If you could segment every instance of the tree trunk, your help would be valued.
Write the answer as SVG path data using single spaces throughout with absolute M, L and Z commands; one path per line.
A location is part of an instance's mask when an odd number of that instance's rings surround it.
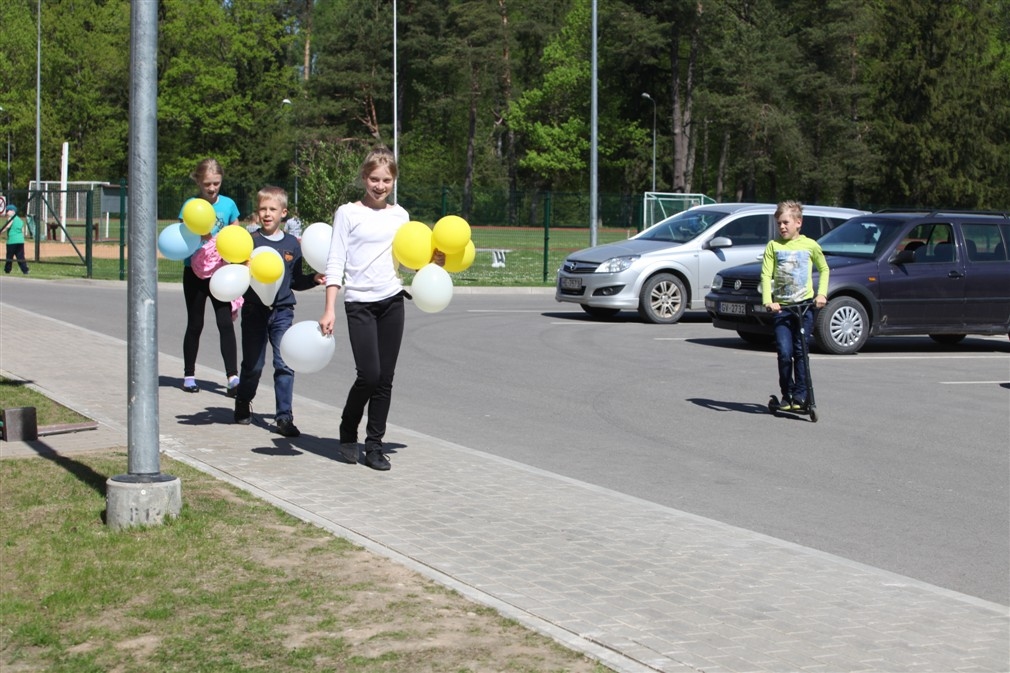
M 682 74 L 680 57 L 681 39 L 680 27 L 674 23 L 670 57 L 672 79 L 671 86 L 671 101 L 672 105 L 671 130 L 674 145 L 673 154 L 673 176 L 672 191 L 682 193 L 691 192 L 696 149 L 692 125 L 694 73 L 697 61 L 700 39 L 699 21 L 702 9 L 699 3 L 691 30 L 689 53 L 686 69 Z
M 728 161 L 730 142 L 730 131 L 725 130 L 719 161 L 715 191 L 715 197 L 716 201 L 721 202 L 723 197 L 725 182 L 725 177 Z
M 515 134 L 508 120 L 512 95 L 512 88 L 509 26 L 506 0 L 498 0 L 502 23 L 502 68 L 503 90 L 503 105 L 499 118 L 504 125 L 505 137 L 504 158 L 506 162 L 509 189 L 507 218 L 508 224 L 515 224 L 518 217 L 517 191 L 518 185 L 517 165 L 515 145 Z
M 476 65 L 471 65 L 471 90 L 468 120 L 467 141 L 462 202 L 463 218 L 469 221 L 473 202 L 473 178 L 475 159 L 475 137 L 477 125 L 477 107 L 480 91 L 478 76 L 479 70 Z

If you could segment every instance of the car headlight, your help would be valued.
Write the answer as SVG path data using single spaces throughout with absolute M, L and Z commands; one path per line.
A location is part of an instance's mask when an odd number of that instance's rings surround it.
M 639 258 L 638 254 L 633 256 L 616 257 L 605 261 L 596 269 L 595 273 L 616 273 L 621 272 L 629 268 Z
M 711 286 L 711 290 L 717 290 L 722 289 L 723 285 L 723 278 L 718 274 L 714 276 Z

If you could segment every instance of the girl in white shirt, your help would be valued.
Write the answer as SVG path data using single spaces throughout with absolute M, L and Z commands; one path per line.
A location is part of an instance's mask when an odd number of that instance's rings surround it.
M 367 405 L 368 419 L 366 426 L 364 463 L 375 470 L 389 470 L 390 464 L 382 449 L 391 397 L 392 384 L 404 328 L 404 296 L 409 298 L 397 273 L 392 252 L 393 239 L 399 227 L 410 220 L 407 211 L 399 205 L 387 203 L 398 173 L 395 156 L 388 148 L 380 147 L 369 153 L 362 165 L 360 173 L 366 192 L 360 201 L 341 205 L 335 213 L 331 243 L 326 266 L 326 293 L 324 312 L 319 322 L 323 334 L 332 334 L 335 320 L 335 307 L 340 288 L 344 287 L 344 302 L 350 343 L 357 371 L 356 379 L 348 394 L 342 415 L 339 433 L 341 455 L 346 461 L 358 462 L 358 429 Z M 444 254 L 436 250 L 431 261 L 444 266 Z

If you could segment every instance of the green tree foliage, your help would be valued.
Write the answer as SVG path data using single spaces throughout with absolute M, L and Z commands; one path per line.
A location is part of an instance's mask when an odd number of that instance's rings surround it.
M 304 169 L 301 182 L 299 213 L 306 225 L 315 221 L 332 222 L 337 207 L 346 202 L 359 200 L 363 187 L 359 178 L 360 165 L 368 150 L 369 144 L 366 140 L 339 142 L 320 140 L 306 145 L 303 161 Z
M 35 175 L 34 160 L 35 132 L 35 105 L 36 23 L 33 4 L 22 2 L 0 2 L 0 25 L 3 31 L 3 37 L 0 41 L 0 106 L 5 109 L 0 114 L 0 140 L 3 144 L 5 163 L 8 143 L 11 151 L 11 180 L 14 188 L 24 188 Z M 0 175 L 0 182 L 7 187 L 6 162 Z
M 1004 100 L 1010 88 L 1010 6 L 997 0 L 907 0 L 613 0 L 598 5 L 598 141 L 600 190 L 633 196 L 650 187 L 653 108 L 646 91 L 656 103 L 659 189 L 701 191 L 722 200 L 799 198 L 805 201 L 869 206 L 904 205 L 1010 208 L 1010 111 Z M 480 209 L 490 189 L 587 191 L 590 141 L 591 0 L 399 0 L 397 21 L 397 91 L 393 92 L 393 0 L 159 0 L 159 172 L 162 185 L 192 191 L 187 177 L 199 159 L 213 155 L 225 165 L 227 191 L 240 197 L 271 181 L 291 189 L 297 172 L 303 218 L 327 219 L 342 197 L 348 171 L 370 145 L 398 143 L 405 200 L 420 186 L 452 189 L 467 212 Z M 41 166 L 42 179 L 58 179 L 61 143 L 70 143 L 70 180 L 117 180 L 127 172 L 130 0 L 43 0 L 42 7 Z M 11 143 L 12 182 L 22 189 L 34 175 L 36 0 L 0 2 L 1 125 Z M 519 221 L 510 200 L 507 221 Z
M 163 0 L 159 48 L 159 167 L 162 177 L 187 176 L 199 160 L 212 155 L 224 165 L 229 181 L 258 186 L 290 165 L 294 159 L 291 112 L 282 103 L 297 87 L 296 71 L 288 62 L 292 18 L 285 18 L 282 5 L 276 0 L 243 0 L 223 4 L 217 0 Z
M 1007 91 L 1006 9 L 994 3 L 969 1 L 949 2 L 910 1 L 898 5 L 882 2 L 878 9 L 877 24 L 889 26 L 868 40 L 871 90 L 867 111 L 872 123 L 873 143 L 883 159 L 879 166 L 881 192 L 892 200 L 911 205 L 934 205 L 969 207 L 1006 206 L 1010 199 L 1006 180 L 1008 136 Z
M 520 166 L 540 184 L 550 188 L 569 188 L 581 182 L 588 165 L 589 136 L 590 64 L 591 17 L 589 1 L 576 0 L 556 38 L 546 46 L 543 55 L 545 72 L 541 85 L 527 88 L 512 107 L 508 123 L 523 139 Z

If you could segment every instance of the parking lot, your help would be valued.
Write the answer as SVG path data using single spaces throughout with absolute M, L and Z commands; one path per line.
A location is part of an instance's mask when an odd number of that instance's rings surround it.
M 771 417 L 764 405 L 776 386 L 774 352 L 747 346 L 730 332 L 714 329 L 702 314 L 689 314 L 675 326 L 645 325 L 630 314 L 599 322 L 541 292 L 459 291 L 446 311 L 432 315 L 408 308 L 407 333 L 398 371 L 390 422 L 448 441 L 639 498 L 813 548 L 1003 604 L 1009 604 L 1010 513 L 1010 339 L 970 337 L 957 347 L 940 347 L 926 337 L 875 339 L 856 356 L 813 356 L 812 368 L 821 420 Z M 4 280 L 2 301 L 126 339 L 126 285 L 115 283 Z M 297 377 L 296 394 L 339 406 L 354 374 L 342 331 L 336 357 L 322 373 Z M 159 293 L 159 350 L 179 356 L 184 323 L 181 288 L 168 284 Z M 323 295 L 315 290 L 300 295 L 296 320 L 317 318 Z M 206 327 L 199 363 L 220 369 L 213 324 Z M 302 428 L 319 435 L 336 431 L 332 428 Z M 160 372 L 164 378 L 181 377 L 181 372 Z M 256 410 L 269 413 L 267 399 Z

